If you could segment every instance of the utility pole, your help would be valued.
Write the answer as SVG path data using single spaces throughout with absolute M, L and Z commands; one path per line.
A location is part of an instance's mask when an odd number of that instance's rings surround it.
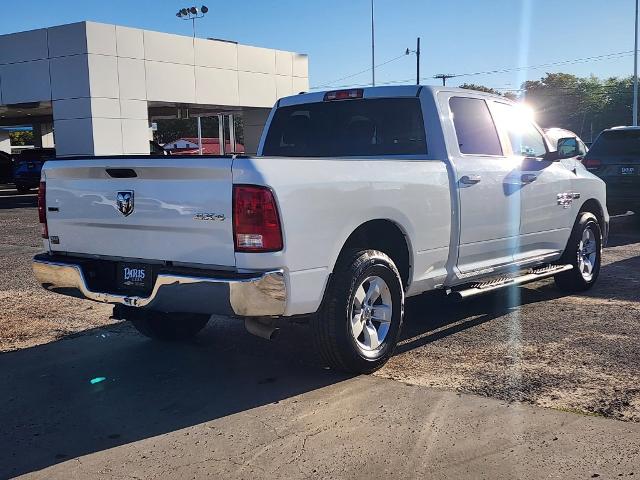
M 434 76 L 435 79 L 442 79 L 442 85 L 445 86 L 446 86 L 446 80 L 450 78 L 453 78 L 457 75 L 451 74 L 439 74 Z
M 633 126 L 638 126 L 638 16 L 639 0 L 636 0 L 635 5 L 635 34 L 634 57 L 634 85 L 633 108 Z
M 372 73 L 372 86 L 375 86 L 375 42 L 374 19 L 374 0 L 371 0 L 371 51 Z
M 408 48 L 406 48 L 405 53 L 405 55 L 410 55 L 411 53 L 415 53 L 416 55 L 416 84 L 419 85 L 420 83 L 420 37 L 417 37 L 417 43 L 416 50 L 411 50 Z
M 416 59 L 416 84 L 419 85 L 420 83 L 420 52 L 421 54 L 420 45 L 420 37 L 417 37 Z

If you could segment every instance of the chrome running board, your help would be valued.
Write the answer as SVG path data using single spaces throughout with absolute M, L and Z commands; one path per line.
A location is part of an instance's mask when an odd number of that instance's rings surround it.
M 480 282 L 476 282 L 469 284 L 456 287 L 447 294 L 456 299 L 460 300 L 509 287 L 522 285 L 553 276 L 560 273 L 573 269 L 573 265 L 567 264 L 565 265 L 549 265 L 530 269 L 521 275 L 509 277 L 500 277 Z

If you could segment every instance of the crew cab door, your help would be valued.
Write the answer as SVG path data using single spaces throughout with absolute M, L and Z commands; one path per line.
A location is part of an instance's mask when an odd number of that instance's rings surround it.
M 520 197 L 518 191 L 512 191 L 507 185 L 514 169 L 514 160 L 506 155 L 486 99 L 481 96 L 460 96 L 442 93 L 439 99 L 441 111 L 448 113 L 452 121 L 443 123 L 450 158 L 452 163 L 455 192 L 458 196 L 459 210 L 459 241 L 457 265 L 460 272 L 490 273 L 494 268 L 513 263 L 513 252 L 518 239 L 520 224 Z
M 499 130 L 507 144 L 513 164 L 517 166 L 510 178 L 510 187 L 520 196 L 520 227 L 519 238 L 514 251 L 514 260 L 519 263 L 529 260 L 554 259 L 565 248 L 575 217 L 572 185 L 575 174 L 566 162 L 544 160 L 547 150 L 547 146 L 543 135 L 526 110 L 519 106 L 496 101 L 492 101 L 490 105 Z

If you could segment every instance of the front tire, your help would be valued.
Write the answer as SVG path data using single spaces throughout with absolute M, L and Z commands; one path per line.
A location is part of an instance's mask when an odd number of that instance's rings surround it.
M 172 314 L 141 310 L 130 310 L 124 317 L 130 321 L 139 333 L 150 338 L 165 341 L 183 341 L 188 340 L 196 336 L 206 325 L 210 317 L 206 315 L 185 313 L 183 314 Z
M 341 255 L 327 289 L 324 300 L 319 312 L 312 320 L 312 330 L 317 349 L 324 362 L 335 369 L 353 373 L 370 373 L 382 367 L 392 355 L 399 337 L 403 319 L 404 303 L 404 291 L 402 281 L 394 262 L 384 253 L 374 250 L 353 250 Z
M 563 291 L 572 292 L 579 292 L 589 290 L 595 283 L 600 273 L 602 250 L 602 237 L 601 228 L 596 217 L 591 212 L 583 212 L 580 216 L 573 230 L 561 262 L 573 265 L 573 269 L 559 274 L 554 277 L 557 287 Z

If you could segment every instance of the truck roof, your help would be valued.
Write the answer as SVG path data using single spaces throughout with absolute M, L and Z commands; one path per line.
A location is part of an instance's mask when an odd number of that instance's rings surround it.
M 497 95 L 479 91 L 454 87 L 426 85 L 395 85 L 393 86 L 359 87 L 341 88 L 330 89 L 312 92 L 301 92 L 300 94 L 281 98 L 278 102 L 276 106 L 284 106 L 308 103 L 314 103 L 323 101 L 324 95 L 328 92 L 338 91 L 363 90 L 363 98 L 400 97 L 414 97 L 426 90 L 430 91 L 433 96 L 440 92 L 456 92 L 467 95 L 472 93 L 505 100 L 505 98 Z
M 640 127 L 638 126 L 615 126 L 608 129 L 605 129 L 605 131 L 615 131 L 634 130 L 640 130 Z

